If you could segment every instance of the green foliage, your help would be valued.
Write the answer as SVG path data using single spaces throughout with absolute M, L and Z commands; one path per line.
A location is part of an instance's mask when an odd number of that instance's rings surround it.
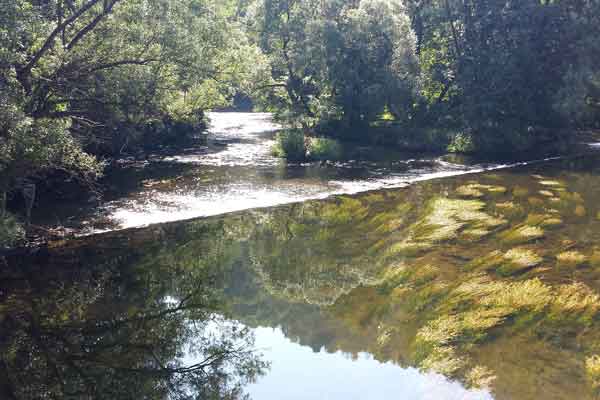
M 196 0 L 87 0 L 38 2 L 31 0 L 19 0 L 0 3 L 0 144 L 1 192 L 14 187 L 15 181 L 54 169 L 61 169 L 93 180 L 103 168 L 90 154 L 113 157 L 123 153 L 153 148 L 195 135 L 205 128 L 203 110 L 227 104 L 236 91 L 250 92 L 260 81 L 267 64 L 258 47 L 250 43 L 239 15 L 238 1 Z
M 400 2 L 395 0 L 364 0 L 352 3 L 344 3 L 332 0 L 326 1 L 304 0 L 300 1 L 280 0 L 266 0 L 260 1 L 255 13 L 261 27 L 256 27 L 257 39 L 265 52 L 270 56 L 273 83 L 267 96 L 282 115 L 288 115 L 288 119 L 300 118 L 302 125 L 311 126 L 323 121 L 332 120 L 342 121 L 346 127 L 366 126 L 388 107 L 396 118 L 405 118 L 409 114 L 408 105 L 412 103 L 412 94 L 415 83 L 417 63 L 414 54 L 414 39 L 408 18 Z
M 335 161 L 341 159 L 343 154 L 343 149 L 341 144 L 336 140 L 327 138 L 315 137 L 306 137 L 302 129 L 288 129 L 277 133 L 276 141 L 271 150 L 274 156 L 287 159 L 289 161 L 303 161 L 307 160 L 314 161 Z
M 0 249 L 13 247 L 14 246 L 24 239 L 25 235 L 24 229 L 18 220 L 11 214 L 6 213 L 2 216 L 0 216 Z
M 431 2 L 425 5 L 415 1 L 408 1 L 408 9 L 417 38 L 417 50 L 421 66 L 422 94 L 426 100 L 427 117 L 423 122 L 443 125 L 450 119 L 458 121 L 461 129 L 469 131 L 476 151 L 491 153 L 532 148 L 535 144 L 548 140 L 544 131 L 563 127 L 575 121 L 580 126 L 594 126 L 598 117 L 598 52 L 593 50 L 597 44 L 598 24 L 597 4 L 593 2 L 542 2 L 531 0 L 509 3 L 502 1 L 464 3 L 452 0 L 443 2 Z M 452 151 L 473 150 L 462 142 L 452 145 Z
M 46 118 L 32 118 L 23 112 L 19 105 L 18 91 L 5 91 L 0 94 L 0 150 L 0 192 L 6 192 L 14 185 L 16 181 L 51 169 L 61 169 L 77 173 L 86 178 L 94 179 L 101 173 L 102 165 L 96 158 L 86 153 L 82 149 L 78 139 L 70 133 L 71 121 L 65 118 L 56 119 Z
M 309 138 L 307 148 L 307 157 L 312 160 L 323 160 L 335 161 L 341 159 L 343 153 L 343 149 L 341 145 L 337 140 L 325 138 Z
M 448 151 L 455 153 L 471 153 L 475 151 L 475 144 L 473 143 L 473 139 L 470 134 L 464 133 L 459 133 L 453 137 L 452 142 L 448 146 Z
M 279 157 L 284 158 L 290 161 L 302 161 L 306 159 L 306 154 L 305 137 L 303 131 L 298 129 L 289 129 L 277 133 L 276 142 L 272 150 L 273 154 Z

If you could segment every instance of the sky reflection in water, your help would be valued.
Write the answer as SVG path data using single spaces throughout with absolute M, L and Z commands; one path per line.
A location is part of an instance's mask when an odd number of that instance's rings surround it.
M 362 352 L 355 358 L 341 352 L 330 353 L 322 349 L 317 353 L 309 347 L 295 343 L 285 336 L 280 328 L 271 328 L 261 327 L 253 330 L 256 338 L 256 347 L 262 351 L 265 359 L 271 362 L 271 372 L 246 388 L 252 399 L 275 399 L 298 400 L 314 399 L 343 400 L 375 399 L 382 400 L 402 399 L 419 400 L 487 400 L 493 398 L 488 391 L 475 389 L 467 390 L 458 383 L 449 381 L 440 374 L 420 372 L 412 367 L 404 369 L 391 362 L 382 363 L 374 359 L 372 355 Z

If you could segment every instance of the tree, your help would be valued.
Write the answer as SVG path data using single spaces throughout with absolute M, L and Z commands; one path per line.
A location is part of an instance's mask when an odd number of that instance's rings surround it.
M 258 34 L 262 50 L 270 56 L 274 83 L 270 87 L 275 89 L 270 96 L 284 113 L 290 113 L 292 120 L 304 119 L 305 128 L 329 120 L 345 121 L 346 126 L 369 123 L 388 105 L 399 115 L 406 112 L 407 98 L 411 98 L 416 76 L 416 60 L 414 56 L 414 38 L 404 9 L 399 1 L 387 0 L 369 0 L 345 2 L 333 0 L 325 1 L 297 0 L 265 0 L 259 4 L 257 13 L 262 23 Z
M 52 171 L 60 170 L 89 182 L 102 173 L 101 158 L 158 147 L 194 135 L 205 127 L 203 110 L 227 103 L 237 89 L 250 90 L 262 59 L 259 49 L 248 42 L 237 14 L 238 1 L 198 0 L 53 0 L 41 2 L 33 0 L 19 0 L 0 3 L 0 195 L 13 190 L 26 178 L 39 177 Z

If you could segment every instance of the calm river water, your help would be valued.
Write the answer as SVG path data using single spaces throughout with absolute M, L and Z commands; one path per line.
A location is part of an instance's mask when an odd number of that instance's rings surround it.
M 165 223 L 54 242 L 27 255 L 10 255 L 0 260 L 0 398 L 171 398 L 234 398 L 246 394 L 255 399 L 595 399 L 600 380 L 600 157 L 590 156 L 423 181 L 423 177 L 477 170 L 483 166 L 459 166 L 431 156 L 426 162 L 358 159 L 345 165 L 284 167 L 268 155 L 267 116 L 233 114 L 218 118 L 207 150 L 175 157 L 168 161 L 187 165 L 182 176 L 156 181 L 154 177 L 124 198 L 106 203 L 107 214 L 124 227 L 200 215 L 219 214 L 203 218 Z M 354 193 L 372 185 L 383 190 Z M 254 150 L 255 159 L 236 147 Z M 300 200 L 349 192 L 324 199 Z M 289 202 L 268 208 L 245 208 Z

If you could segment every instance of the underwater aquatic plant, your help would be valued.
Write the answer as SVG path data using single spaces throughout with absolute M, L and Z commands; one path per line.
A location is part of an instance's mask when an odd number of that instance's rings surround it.
M 556 258 L 560 265 L 575 266 L 583 264 L 587 261 L 587 257 L 583 254 L 577 251 L 566 251 L 557 255 Z
M 456 189 L 456 193 L 460 196 L 467 197 L 483 197 L 484 194 L 473 185 L 464 185 L 462 186 L 461 186 Z
M 600 388 L 600 355 L 593 355 L 586 358 L 585 363 L 585 367 L 586 375 L 590 384 L 592 388 L 596 390 Z
M 467 383 L 470 387 L 479 388 L 490 388 L 496 377 L 493 372 L 493 371 L 486 367 L 481 365 L 477 365 L 467 372 L 465 377 Z
M 538 265 L 544 260 L 532 250 L 521 248 L 515 248 L 510 250 L 503 255 L 505 262 L 498 268 L 498 272 L 503 275 L 510 275 Z
M 544 186 L 556 186 L 560 187 L 565 186 L 565 184 L 559 181 L 553 180 L 540 180 L 539 183 L 540 184 Z
M 510 244 L 514 244 L 525 243 L 542 238 L 545 233 L 543 229 L 539 227 L 525 224 L 524 225 L 518 226 L 507 231 L 502 234 L 501 237 L 504 242 Z

